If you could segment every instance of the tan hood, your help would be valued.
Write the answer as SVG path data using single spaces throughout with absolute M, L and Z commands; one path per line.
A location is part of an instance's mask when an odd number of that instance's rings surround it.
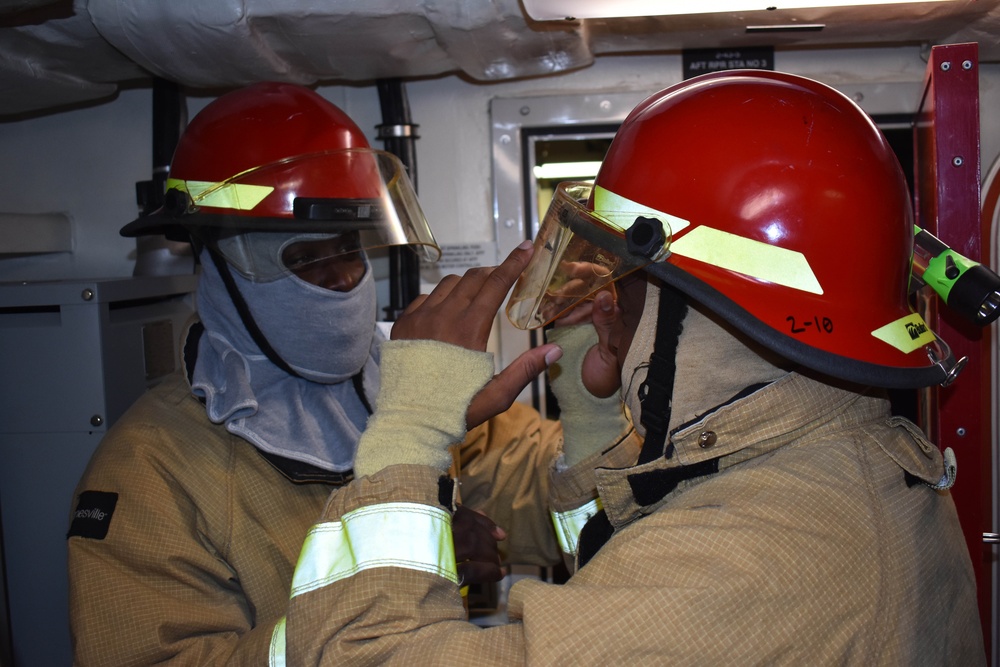
M 675 357 L 676 368 L 672 399 L 672 411 L 669 426 L 670 431 L 726 402 L 748 387 L 774 381 L 790 372 L 780 366 L 784 362 L 781 358 L 751 343 L 699 304 L 691 302 L 685 314 Z M 655 340 L 656 324 L 661 288 L 649 282 L 643 313 L 622 370 L 622 398 L 632 412 L 637 430 L 644 432 L 639 422 L 641 412 L 638 397 L 639 388 L 644 380 Z

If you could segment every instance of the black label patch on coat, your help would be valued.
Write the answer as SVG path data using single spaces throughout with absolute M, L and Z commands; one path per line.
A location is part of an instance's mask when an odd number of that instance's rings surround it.
M 118 493 L 95 491 L 85 491 L 80 494 L 77 506 L 74 512 L 70 528 L 66 537 L 77 536 L 94 539 L 104 539 L 108 532 L 111 520 L 118 498 Z

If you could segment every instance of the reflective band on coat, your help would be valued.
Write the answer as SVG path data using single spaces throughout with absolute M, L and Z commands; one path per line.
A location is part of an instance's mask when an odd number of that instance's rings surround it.
M 936 337 L 919 314 L 913 313 L 908 316 L 899 319 L 872 332 L 872 335 L 904 353 L 908 354 L 935 341 Z
M 269 667 L 285 667 L 286 661 L 286 640 L 285 636 L 286 622 L 286 618 L 282 617 L 275 626 L 272 636 L 269 652 Z
M 416 503 L 387 503 L 360 508 L 344 515 L 340 521 L 314 525 L 307 536 L 293 577 L 291 597 L 314 590 L 369 569 L 383 567 L 398 567 L 432 573 L 458 584 L 450 515 L 446 510 Z
M 603 506 L 599 497 L 578 508 L 564 512 L 552 512 L 552 517 L 558 541 L 563 552 L 567 554 L 575 554 L 578 546 L 579 535 L 587 521 L 601 510 Z
M 196 206 L 201 206 L 242 210 L 252 210 L 275 189 L 271 186 L 267 186 L 227 182 L 218 183 L 188 180 L 168 179 L 167 184 L 167 189 L 176 189 L 188 192 Z

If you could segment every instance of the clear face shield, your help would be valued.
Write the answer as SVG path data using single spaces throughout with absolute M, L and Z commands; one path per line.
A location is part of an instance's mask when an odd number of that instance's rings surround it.
M 420 258 L 433 263 L 441 254 L 402 163 L 392 154 L 369 149 L 354 149 L 305 155 L 258 167 L 218 183 L 168 180 L 168 188 L 176 191 L 173 197 L 186 196 L 187 206 L 183 223 L 195 238 L 223 256 L 236 271 L 254 282 L 269 282 L 293 273 L 317 269 L 322 264 L 360 257 L 367 250 L 404 245 L 411 245 Z M 199 215 L 199 210 L 212 208 L 247 211 L 246 215 L 238 213 Z
M 629 251 L 624 233 L 642 212 L 623 206 L 616 196 L 589 183 L 567 182 L 558 186 L 534 243 L 534 255 L 514 287 L 506 309 L 507 315 L 513 325 L 522 329 L 534 329 L 544 326 L 626 275 L 666 256 L 670 238 L 669 225 L 662 220 L 665 243 L 648 257 L 640 256 Z M 587 207 L 589 201 L 594 201 L 594 212 Z

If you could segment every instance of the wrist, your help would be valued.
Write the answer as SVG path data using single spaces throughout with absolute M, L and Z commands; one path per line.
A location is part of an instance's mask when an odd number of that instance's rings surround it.
M 374 411 L 360 440 L 354 464 L 355 474 L 359 476 L 371 474 L 389 465 L 410 463 L 428 465 L 445 471 L 450 464 L 449 446 L 464 439 L 467 408 L 472 399 L 493 375 L 494 369 L 492 355 L 437 341 L 421 340 L 388 341 L 383 345 L 380 369 L 380 388 Z

